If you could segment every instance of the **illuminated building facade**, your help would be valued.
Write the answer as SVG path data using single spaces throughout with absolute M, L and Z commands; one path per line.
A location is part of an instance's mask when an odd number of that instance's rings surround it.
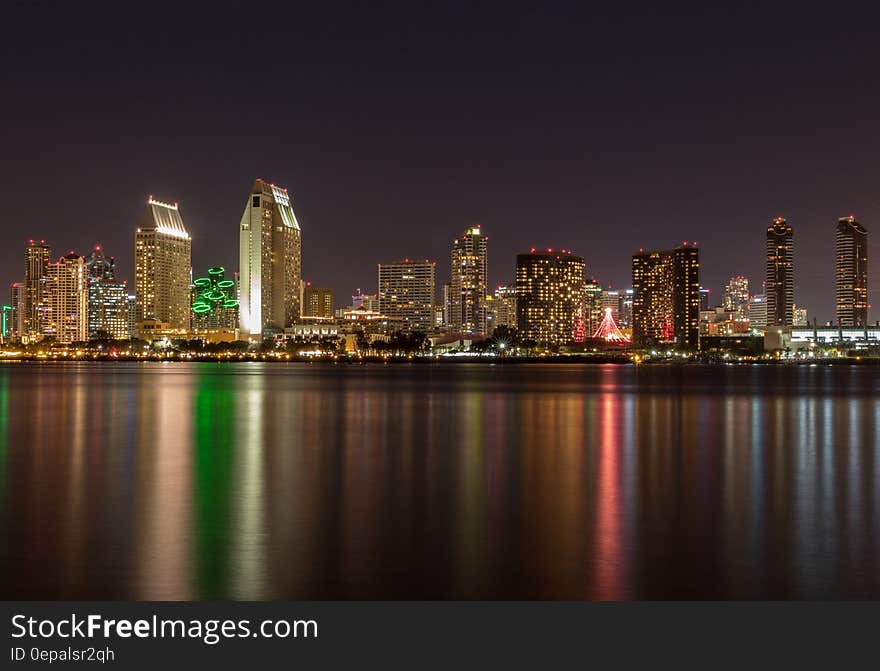
M 88 336 L 88 286 L 85 259 L 71 251 L 68 255 L 48 264 L 46 269 L 47 283 L 47 309 L 44 335 L 54 337 L 56 342 L 67 344 L 86 341 Z
M 295 215 L 287 189 L 257 179 L 253 186 L 240 221 L 239 288 L 241 334 L 260 338 L 266 329 L 279 331 L 297 322 L 301 315 L 301 255 L 302 251 L 301 228 Z
M 517 255 L 515 291 L 517 304 L 517 327 L 522 340 L 531 340 L 543 345 L 558 345 L 572 342 L 576 331 L 576 320 L 583 309 L 585 264 L 583 258 L 565 250 L 557 251 L 533 251 Z
M 749 323 L 752 328 L 763 329 L 767 327 L 767 304 L 765 294 L 757 294 L 750 297 L 749 304 Z
M 783 217 L 777 217 L 767 229 L 766 244 L 766 269 L 765 296 L 767 312 L 766 327 L 787 326 L 792 325 L 793 319 L 794 287 L 793 262 L 793 230 Z
M 85 260 L 88 286 L 88 308 L 87 333 L 89 338 L 104 336 L 116 339 L 130 339 L 128 289 L 126 282 L 117 282 L 114 275 L 115 259 L 105 255 L 101 247 L 97 245 Z
M 184 226 L 177 203 L 164 203 L 150 197 L 135 236 L 135 315 L 136 329 L 141 332 L 144 322 L 165 324 L 164 329 L 177 332 L 187 332 L 190 325 L 191 247 L 190 237 Z
M 738 320 L 747 319 L 749 315 L 749 305 L 750 299 L 748 278 L 738 275 L 730 278 L 724 290 L 722 304 L 725 311 L 733 313 Z
M 620 296 L 620 306 L 618 324 L 620 328 L 630 328 L 632 323 L 633 297 L 633 290 L 630 288 L 619 290 Z
M 24 323 L 25 311 L 24 313 L 25 293 L 25 286 L 24 282 L 16 282 L 11 285 L 10 306 L 11 310 L 10 335 L 12 339 L 20 340 L 25 331 Z
M 26 250 L 26 262 L 21 313 L 21 330 L 19 335 L 23 340 L 38 339 L 45 333 L 47 326 L 47 270 L 51 255 L 51 247 L 43 240 L 39 241 L 30 240 Z
M 468 229 L 454 241 L 451 254 L 451 275 L 449 301 L 449 329 L 454 334 L 485 334 L 487 330 L 487 311 L 486 302 L 488 274 L 487 257 L 487 237 L 483 235 L 480 227 L 476 226 Z
M 432 330 L 434 313 L 435 277 L 435 263 L 429 260 L 417 261 L 407 259 L 401 262 L 378 265 L 378 280 L 379 312 L 392 319 L 400 319 L 402 330 L 428 332 Z
M 362 293 L 361 289 L 357 289 L 357 293 L 352 296 L 352 308 L 362 308 L 366 310 L 379 312 L 379 305 L 378 294 L 366 294 Z
M 633 341 L 639 348 L 657 344 L 674 344 L 686 348 L 694 349 L 698 347 L 700 308 L 699 251 L 695 244 L 685 244 L 672 250 L 641 251 L 632 257 L 633 300 Z
M 310 282 L 306 282 L 303 291 L 303 317 L 308 317 L 331 318 L 334 316 L 334 296 L 332 288 L 312 286 Z
M 493 324 L 496 329 L 499 326 L 505 326 L 513 328 L 517 328 L 517 303 L 515 286 L 504 285 L 499 287 L 494 291 L 493 302 Z
M 596 331 L 604 316 L 602 308 L 602 298 L 603 290 L 595 277 L 585 282 L 584 299 L 584 311 L 586 323 L 586 329 L 591 334 Z
M 128 294 L 128 328 L 129 338 L 133 339 L 137 336 L 135 319 L 136 313 L 136 296 L 132 294 Z
M 852 215 L 839 219 L 836 230 L 835 242 L 836 264 L 836 315 L 838 325 L 845 327 L 858 327 L 867 325 L 868 317 L 868 281 L 867 274 L 868 252 L 867 230 Z

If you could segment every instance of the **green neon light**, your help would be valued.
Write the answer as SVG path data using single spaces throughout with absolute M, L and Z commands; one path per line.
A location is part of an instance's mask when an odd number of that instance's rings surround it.
M 209 277 L 201 277 L 194 280 L 193 284 L 196 289 L 191 308 L 194 314 L 203 315 L 219 310 L 232 310 L 238 308 L 238 303 L 231 291 L 235 285 L 234 281 L 224 279 L 225 269 L 219 265 L 208 269 Z

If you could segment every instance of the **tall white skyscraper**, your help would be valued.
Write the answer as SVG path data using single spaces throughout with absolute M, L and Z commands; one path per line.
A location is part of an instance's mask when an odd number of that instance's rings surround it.
M 240 260 L 239 299 L 242 337 L 253 336 L 259 338 L 265 329 L 282 329 L 295 323 L 301 317 L 301 229 L 294 213 L 287 189 L 256 179 L 248 199 L 240 223 Z

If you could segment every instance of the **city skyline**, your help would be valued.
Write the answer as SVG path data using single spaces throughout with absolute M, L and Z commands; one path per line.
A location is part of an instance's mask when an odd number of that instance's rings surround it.
M 286 189 L 268 183 L 258 178 L 252 190 L 253 195 L 263 192 L 263 200 L 268 203 L 264 213 L 281 222 L 290 220 L 296 238 L 292 240 L 295 253 L 290 259 L 291 266 L 299 291 L 282 293 L 286 297 L 281 302 L 292 304 L 290 309 L 285 308 L 286 318 L 273 328 L 279 328 L 295 323 L 299 317 L 315 316 L 299 310 L 299 304 L 304 300 L 306 284 L 298 271 L 302 266 L 301 252 L 302 244 L 302 233 L 289 202 L 290 198 Z M 771 273 L 777 273 L 781 262 L 785 267 L 786 278 L 792 274 L 793 266 L 795 279 L 800 262 L 792 246 L 792 226 L 782 217 L 775 217 L 767 229 L 765 259 L 764 293 L 751 292 L 751 299 L 771 303 L 768 307 L 772 311 L 772 296 L 768 300 L 765 288 L 770 285 Z M 178 203 L 166 203 L 149 196 L 147 200 L 147 208 L 141 219 L 141 226 L 135 229 L 136 251 L 143 242 L 142 237 L 151 232 L 147 227 L 152 227 L 172 243 L 183 242 L 186 246 L 186 254 L 191 263 L 191 238 L 181 219 Z M 832 279 L 838 292 L 840 288 L 841 259 L 839 246 L 842 227 L 856 225 L 862 236 L 862 240 L 858 249 L 860 293 L 862 297 L 869 295 L 872 284 L 865 269 L 868 243 L 871 239 L 865 227 L 855 220 L 854 215 L 839 218 L 835 230 L 837 255 L 835 261 L 835 275 Z M 782 321 L 777 321 L 775 325 L 788 326 L 811 322 L 814 318 L 820 323 L 837 323 L 840 315 L 839 304 L 835 304 L 836 314 L 829 319 L 821 318 L 815 312 L 803 307 L 803 301 L 798 299 L 790 280 L 785 279 L 784 300 L 786 304 L 783 308 Z M 473 245 L 473 240 L 479 240 L 479 260 L 480 268 L 476 277 L 483 278 L 486 272 L 486 238 L 479 226 L 467 228 L 462 235 L 454 240 L 451 257 L 453 268 L 460 260 L 462 242 Z M 728 302 L 729 283 L 737 279 L 745 281 L 747 287 L 750 279 L 742 275 L 731 275 L 720 289 L 713 295 L 699 281 L 699 310 L 723 308 Z M 26 270 L 24 282 L 18 280 L 9 284 L 9 304 L 21 301 L 26 315 L 28 308 L 28 275 L 32 270 L 31 251 L 26 252 Z M 618 287 L 600 282 L 594 286 L 602 290 L 600 301 L 603 305 L 609 301 L 612 293 L 617 300 L 621 291 L 632 292 L 632 282 L 628 288 L 624 283 Z M 450 306 L 444 306 L 445 294 L 452 289 L 452 285 L 435 283 L 432 309 L 443 307 L 444 313 Z M 249 224 L 252 205 L 249 201 L 240 225 L 242 250 L 246 239 L 250 239 Z M 324 311 L 328 316 L 339 306 L 332 301 L 334 292 L 331 286 L 322 286 L 321 291 L 325 293 L 321 300 L 326 304 Z M 50 246 L 44 239 L 37 242 L 30 240 L 28 250 L 43 250 L 43 256 Z M 492 288 L 486 285 L 484 294 L 490 305 L 485 309 L 487 315 L 491 312 Z M 589 279 L 590 272 L 589 264 L 585 263 L 585 281 L 587 287 L 594 285 L 595 279 Z M 116 257 L 109 257 L 111 280 L 115 274 Z M 285 203 L 273 205 L 276 198 L 272 192 L 281 194 Z M 93 249 L 92 256 L 99 250 L 103 259 L 102 245 L 96 245 Z M 878 319 L 871 319 L 870 302 L 867 306 L 869 325 Z M 763 319 L 752 319 L 753 326 L 763 326 Z M 443 323 L 444 327 L 456 331 L 454 323 Z M 800 321 L 793 318 L 796 313 L 806 314 Z M 323 281 L 323 285 L 333 285 L 331 272 L 330 279 Z M 237 282 L 240 274 L 239 269 L 234 271 Z M 587 324 L 588 331 L 596 325 L 591 322 Z M 843 326 L 851 325 L 848 320 L 844 319 Z M 491 333 L 492 324 L 488 324 L 487 333 Z M 613 312 L 616 317 L 619 307 L 615 306 Z M 591 302 L 587 295 L 585 307 Z M 180 266 L 180 278 L 185 266 Z M 699 244 L 695 241 L 692 246 L 696 249 Z M 137 276 L 134 289 L 137 295 Z M 505 283 L 498 283 L 498 288 L 503 287 Z M 120 284 L 125 285 L 128 280 L 122 280 Z M 870 290 L 865 292 L 865 282 Z M 139 319 L 136 312 L 134 321 Z M 434 275 L 436 283 L 436 271 L 432 271 Z M 192 265 L 189 273 L 192 278 Z M 485 285 L 480 278 L 481 287 Z M 254 203 L 253 208 L 259 207 Z

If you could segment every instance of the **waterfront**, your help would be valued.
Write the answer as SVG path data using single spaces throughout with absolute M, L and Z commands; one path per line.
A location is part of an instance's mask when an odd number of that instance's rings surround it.
M 505 599 L 880 598 L 880 369 L 857 366 L 701 366 L 420 364 L 406 365 L 127 363 L 25 363 L 0 365 L 0 584 L 3 598 L 162 599 Z

